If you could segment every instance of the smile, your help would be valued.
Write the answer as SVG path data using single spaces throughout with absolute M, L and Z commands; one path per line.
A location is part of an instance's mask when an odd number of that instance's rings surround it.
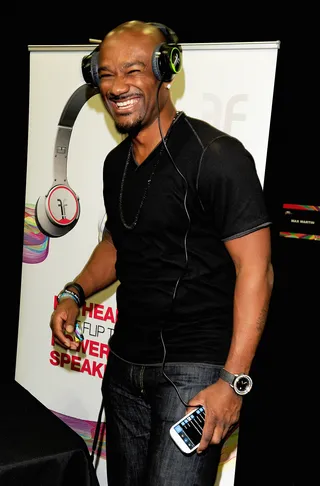
M 131 107 L 137 103 L 139 101 L 136 99 L 131 99 L 129 100 L 114 102 L 116 105 L 118 109 L 123 109 Z

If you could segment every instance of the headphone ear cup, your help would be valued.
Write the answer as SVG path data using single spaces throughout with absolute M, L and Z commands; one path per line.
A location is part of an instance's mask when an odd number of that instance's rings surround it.
M 160 66 L 161 62 L 160 58 L 161 54 L 161 45 L 163 44 L 160 44 L 156 46 L 153 52 L 152 59 L 152 69 L 155 76 L 157 80 L 161 81 L 162 79 L 162 75 Z
M 97 46 L 91 53 L 83 57 L 81 66 L 82 70 L 82 74 L 84 79 L 86 83 L 94 87 L 99 88 L 100 82 L 98 71 L 99 46 Z
M 50 189 L 47 195 L 38 197 L 35 209 L 35 218 L 37 225 L 41 232 L 50 237 L 61 237 L 68 233 L 76 224 L 80 215 L 80 206 L 78 198 L 72 189 L 67 186 L 59 185 L 60 186 L 55 186 Z M 61 201 L 66 199 L 69 202 L 71 207 L 70 210 L 71 216 L 61 218 L 59 215 L 57 218 L 57 214 L 61 209 Z M 65 198 L 58 197 L 65 193 Z M 67 202 L 64 206 L 68 206 Z
M 36 203 L 35 212 L 35 217 L 36 223 L 40 231 L 44 234 L 49 237 L 58 237 L 62 236 L 68 232 L 70 228 L 64 227 L 65 228 L 59 227 L 53 224 L 48 217 L 46 211 L 46 196 L 40 196 Z
M 174 75 L 178 73 L 181 69 L 182 65 L 182 51 L 180 46 L 176 44 L 170 45 L 165 43 L 161 43 L 156 46 L 153 52 L 152 59 L 152 66 L 153 72 L 156 78 L 160 81 L 165 82 L 169 82 L 173 80 Z
M 166 82 L 171 81 L 173 77 L 173 73 L 169 72 L 169 67 L 167 51 L 167 44 L 161 43 L 156 46 L 153 52 L 152 59 L 152 66 L 153 72 L 155 76 L 159 81 Z

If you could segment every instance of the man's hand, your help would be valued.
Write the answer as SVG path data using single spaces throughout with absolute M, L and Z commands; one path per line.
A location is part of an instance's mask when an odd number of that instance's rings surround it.
M 74 332 L 76 320 L 79 313 L 79 308 L 75 301 L 71 298 L 66 298 L 61 300 L 54 311 L 51 316 L 50 323 L 50 327 L 52 331 L 55 343 L 65 348 L 73 350 L 77 350 L 79 347 L 79 342 L 74 341 L 66 336 L 66 332 L 71 334 Z
M 217 444 L 221 442 L 232 428 L 238 423 L 242 404 L 242 397 L 236 394 L 227 383 L 219 379 L 215 384 L 211 385 L 200 392 L 189 402 L 189 407 L 186 412 L 190 412 L 196 405 L 203 405 L 205 409 L 205 424 L 203 429 L 202 438 L 197 450 L 198 454 L 205 450 L 209 444 Z

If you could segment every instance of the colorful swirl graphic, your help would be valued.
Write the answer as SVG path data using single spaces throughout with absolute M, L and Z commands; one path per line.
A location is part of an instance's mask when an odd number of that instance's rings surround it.
M 25 204 L 24 225 L 24 230 L 23 253 L 23 263 L 34 264 L 40 263 L 44 261 L 47 257 L 49 252 L 49 238 L 40 231 L 36 223 L 35 214 L 35 204 Z
M 97 426 L 97 422 L 93 421 L 86 420 L 80 419 L 62 414 L 52 410 L 51 411 L 72 429 L 82 437 L 86 444 L 90 454 L 91 454 L 94 439 Z M 99 434 L 99 439 L 96 447 L 96 451 L 102 459 L 106 459 L 106 444 L 105 423 L 101 423 Z

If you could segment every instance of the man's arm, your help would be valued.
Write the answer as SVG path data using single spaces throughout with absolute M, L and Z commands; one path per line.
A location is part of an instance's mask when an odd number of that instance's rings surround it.
M 271 262 L 270 237 L 270 228 L 263 228 L 252 233 L 225 243 L 227 249 L 234 263 L 236 272 L 236 281 L 234 299 L 233 333 L 229 353 L 224 367 L 227 371 L 236 374 L 249 371 L 264 329 L 273 285 L 273 270 Z M 243 398 L 235 393 L 228 383 L 220 379 L 216 383 L 204 389 L 193 398 L 189 405 L 203 404 L 206 411 L 206 418 L 203 433 L 198 452 L 203 451 L 211 443 L 219 443 L 226 435 L 232 426 L 238 422 Z
M 102 240 L 95 248 L 88 261 L 78 276 L 73 280 L 83 288 L 85 296 L 86 298 L 109 286 L 117 280 L 115 267 L 116 261 L 116 250 L 110 233 L 106 231 Z
M 116 250 L 110 233 L 106 232 L 101 242 L 97 245 L 86 264 L 74 281 L 82 287 L 84 292 L 84 297 L 88 297 L 112 284 L 117 280 L 115 267 L 116 261 Z M 73 297 L 62 298 L 51 316 L 50 324 L 56 344 L 75 350 L 79 348 L 79 343 L 66 338 L 65 331 L 71 334 L 74 330 L 76 320 L 79 313 L 79 308 Z M 69 286 L 70 290 L 75 293 L 79 293 L 76 288 Z
M 230 373 L 249 372 L 254 356 L 265 326 L 273 284 L 273 270 L 271 262 L 270 235 L 270 228 L 263 228 L 243 237 L 228 241 L 225 245 L 234 263 L 236 271 L 236 282 L 234 298 L 234 312 L 232 341 L 227 360 L 224 367 Z

